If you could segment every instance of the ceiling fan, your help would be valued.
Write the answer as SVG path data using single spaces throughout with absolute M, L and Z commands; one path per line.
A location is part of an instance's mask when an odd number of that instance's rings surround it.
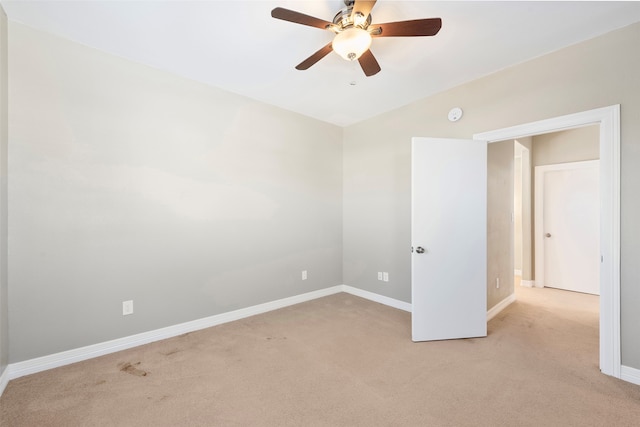
M 438 33 L 442 24 L 440 18 L 419 19 L 378 24 L 372 24 L 371 10 L 377 1 L 353 0 L 344 0 L 346 7 L 340 10 L 330 22 L 287 9 L 278 7 L 272 10 L 271 15 L 274 18 L 313 27 L 331 31 L 335 33 L 334 40 L 323 47 L 295 67 L 299 70 L 305 70 L 309 68 L 333 50 L 346 60 L 352 61 L 357 59 L 366 76 L 371 76 L 377 74 L 381 69 L 377 61 L 369 49 L 374 37 L 399 37 L 432 36 Z

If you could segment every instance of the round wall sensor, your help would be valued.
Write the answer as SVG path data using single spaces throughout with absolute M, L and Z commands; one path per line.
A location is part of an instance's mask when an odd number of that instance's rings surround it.
M 458 107 L 454 107 L 456 108 L 453 108 L 449 111 L 448 116 L 449 121 L 454 122 L 458 121 L 462 116 L 463 114 L 462 109 Z

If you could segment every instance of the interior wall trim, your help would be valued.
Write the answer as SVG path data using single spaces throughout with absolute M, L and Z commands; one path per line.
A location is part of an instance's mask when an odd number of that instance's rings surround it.
M 521 280 L 520 286 L 531 288 L 536 286 L 535 281 L 529 280 Z
M 494 306 L 489 310 L 487 312 L 487 322 L 493 318 L 512 303 L 516 301 L 515 293 L 512 293 Z
M 343 291 L 350 294 L 375 302 L 408 312 L 412 312 L 412 304 L 371 292 L 357 288 L 346 285 L 343 285 Z
M 385 296 L 346 285 L 338 285 L 254 306 L 175 325 L 168 327 L 96 344 L 15 363 L 9 364 L 0 376 L 0 397 L 9 381 L 24 376 L 82 361 L 168 338 L 249 317 L 300 303 L 343 292 L 411 313 L 411 304 Z M 487 312 L 487 322 L 516 300 L 515 294 L 511 294 Z M 640 370 L 623 366 L 621 379 L 640 385 Z
M 6 377 L 5 382 L 27 375 L 63 366 L 131 348 L 184 334 L 275 310 L 330 295 L 343 292 L 343 285 L 335 286 L 237 310 L 146 332 L 61 352 L 24 361 L 9 364 L 1 378 Z
M 2 372 L 0 375 L 0 397 L 1 397 L 10 379 L 9 380 L 9 375 L 8 370 L 9 372 L 9 366 L 7 366 Z
M 630 367 L 622 365 L 621 368 L 621 379 L 628 382 L 638 385 L 640 385 L 640 369 L 637 369 Z
M 275 310 L 337 293 L 343 292 L 411 313 L 411 303 L 409 303 L 347 285 L 338 285 L 331 287 L 265 303 L 184 323 L 95 344 L 23 361 L 9 364 L 0 376 L 0 395 L 10 380 L 51 369 L 90 359 L 191 332 L 226 323 Z M 486 313 L 489 320 L 515 300 L 515 295 L 506 298 Z
M 364 290 L 345 285 L 337 285 L 331 287 L 237 310 L 146 332 L 91 345 L 23 361 L 9 364 L 0 376 L 0 397 L 9 381 L 24 376 L 109 354 L 168 338 L 234 321 L 334 294 L 344 292 L 411 313 L 411 304 Z

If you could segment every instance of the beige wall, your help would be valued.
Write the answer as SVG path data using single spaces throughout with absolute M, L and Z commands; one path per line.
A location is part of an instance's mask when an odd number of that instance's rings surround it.
M 487 156 L 487 285 L 487 309 L 491 308 L 514 292 L 514 267 L 512 254 L 514 250 L 514 225 L 511 219 L 514 203 L 514 146 L 513 141 L 505 141 L 488 144 Z M 497 286 L 499 278 L 499 289 Z
M 640 24 L 636 24 L 501 71 L 346 128 L 344 134 L 344 283 L 405 301 L 410 302 L 410 205 L 410 139 L 416 136 L 467 138 L 479 133 L 621 103 L 621 293 L 622 363 L 640 369 L 640 342 L 636 330 L 640 315 L 636 308 L 640 305 L 640 263 L 633 261 L 640 258 L 640 223 L 636 220 L 640 215 L 640 128 L 640 55 L 637 43 L 640 38 Z M 375 272 L 383 267 L 394 272 L 394 280 L 385 285 L 375 281 Z M 447 120 L 447 112 L 456 105 L 464 109 L 464 117 L 453 124 Z
M 599 159 L 599 125 L 593 125 L 560 132 L 555 132 L 532 137 L 534 146 L 533 155 L 533 166 L 539 166 Z
M 514 186 L 513 199 L 514 221 L 514 269 L 521 272 L 522 268 L 523 249 L 522 228 L 522 169 L 523 169 L 521 156 L 516 155 L 514 159 Z
M 10 84 L 9 179 L 10 357 L 11 363 L 122 337 L 341 284 L 342 280 L 342 132 L 341 128 L 131 62 L 10 22 L 9 57 Z M 122 301 L 134 300 L 134 315 L 122 317 Z M 308 280 L 301 281 L 301 270 L 308 270 Z
M 8 219 L 7 210 L 7 158 L 8 136 L 8 55 L 7 32 L 7 16 L 0 5 L 0 376 L 8 364 L 9 354 L 8 297 L 7 240 L 7 224 Z

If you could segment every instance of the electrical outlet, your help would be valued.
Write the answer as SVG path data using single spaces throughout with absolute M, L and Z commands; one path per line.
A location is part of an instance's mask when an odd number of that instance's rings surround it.
M 498 278 L 496 278 L 496 288 L 500 288 L 500 279 Z
M 307 280 L 307 270 L 303 270 L 302 273 L 302 280 Z
M 129 301 L 123 301 L 122 306 L 122 311 L 123 316 L 133 314 L 133 301 L 131 300 L 127 300 Z
M 382 272 L 378 272 L 377 275 L 379 281 L 382 281 L 383 279 L 383 274 Z
M 388 282 L 389 280 L 389 276 L 388 272 L 383 272 L 383 280 L 384 282 Z

